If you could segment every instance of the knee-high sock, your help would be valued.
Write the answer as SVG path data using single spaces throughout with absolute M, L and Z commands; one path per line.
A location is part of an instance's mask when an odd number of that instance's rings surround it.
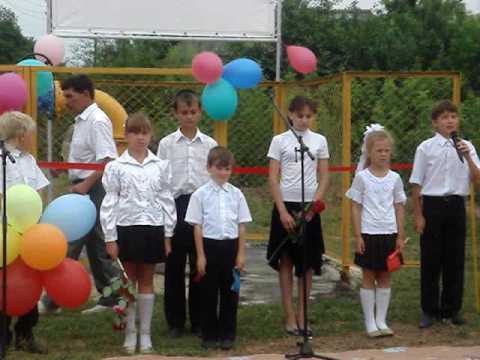
M 391 293 L 391 288 L 377 288 L 376 291 L 376 318 L 375 318 L 378 329 L 386 329 L 389 327 L 386 323 L 386 319 L 390 301 Z
M 375 289 L 370 289 L 360 288 L 360 296 L 366 330 L 369 333 L 373 332 L 378 330 L 375 320 L 374 312 L 375 304 Z
M 136 315 L 136 302 L 132 302 L 128 307 L 126 311 L 126 321 L 125 336 L 124 347 L 129 348 L 135 348 L 137 343 L 137 338 Z
M 151 337 L 150 335 L 151 331 L 151 322 L 153 313 L 154 299 L 154 293 L 150 294 L 139 294 L 137 299 L 139 308 L 140 328 L 140 351 L 147 350 L 152 348 Z

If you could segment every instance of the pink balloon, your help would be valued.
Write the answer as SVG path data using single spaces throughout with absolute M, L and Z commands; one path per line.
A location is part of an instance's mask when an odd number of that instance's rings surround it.
M 317 66 L 317 60 L 315 54 L 309 49 L 305 47 L 297 46 L 287 46 L 287 53 L 290 64 L 295 70 L 301 73 L 306 74 L 310 73 L 316 70 Z
M 223 72 L 223 65 L 222 61 L 219 56 L 212 52 L 201 52 L 194 57 L 192 61 L 192 72 L 194 77 L 200 82 L 207 84 L 213 83 L 220 79 Z
M 41 276 L 43 284 L 47 293 L 55 303 L 63 307 L 70 308 L 75 308 L 87 302 L 91 293 L 92 286 L 90 276 L 81 263 L 69 258 L 65 258 L 63 262 L 52 270 L 44 271 L 41 272 Z
M 34 46 L 34 52 L 44 55 L 51 61 L 54 66 L 58 65 L 64 61 L 65 51 L 64 43 L 63 39 L 50 34 L 43 36 L 37 40 Z M 46 63 L 46 59 L 42 56 L 37 55 L 36 58 L 41 61 Z
M 15 110 L 22 110 L 26 103 L 28 94 L 26 84 L 22 77 L 15 73 L 7 73 L 0 75 L 0 108 L 2 112 L 6 111 Z

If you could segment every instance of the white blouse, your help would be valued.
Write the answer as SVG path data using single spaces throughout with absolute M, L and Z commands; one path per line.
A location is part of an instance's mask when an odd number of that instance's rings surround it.
M 192 194 L 185 217 L 185 221 L 193 225 L 196 224 L 202 225 L 203 237 L 219 240 L 234 239 L 239 237 L 239 224 L 253 221 L 244 195 L 241 190 L 227 182 L 221 186 L 211 179 L 209 182 L 202 186 Z
M 385 177 L 378 177 L 372 174 L 368 168 L 360 171 L 356 174 L 349 190 L 347 191 L 346 196 L 357 203 L 362 205 L 361 220 L 361 232 L 365 234 L 393 234 L 398 232 L 394 204 L 400 203 L 405 204 L 406 200 L 406 196 L 401 178 L 398 173 L 390 170 Z
M 170 166 L 168 161 L 162 160 L 149 151 L 142 164 L 130 156 L 127 149 L 119 158 L 107 164 L 102 178 L 102 182 L 106 192 L 100 211 L 100 220 L 105 236 L 105 242 L 117 241 L 117 233 L 116 226 L 146 225 L 159 226 L 164 226 L 165 236 L 172 237 L 176 223 L 176 207 L 171 191 L 171 184 L 172 178 Z
M 288 131 L 273 137 L 268 153 L 268 158 L 276 160 L 280 162 L 281 172 L 280 188 L 283 201 L 292 202 L 301 202 L 301 173 L 300 154 L 294 150 L 299 147 L 298 141 L 289 129 Z M 308 202 L 312 201 L 318 188 L 317 171 L 318 160 L 323 159 L 329 159 L 329 154 L 327 140 L 323 135 L 308 130 L 304 131 L 295 131 L 302 136 L 304 142 L 314 157 L 313 161 L 305 153 L 304 164 L 305 186 L 305 201 Z

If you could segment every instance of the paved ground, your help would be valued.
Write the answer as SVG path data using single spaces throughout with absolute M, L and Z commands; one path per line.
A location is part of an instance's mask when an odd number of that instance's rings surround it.
M 470 347 L 443 347 L 438 347 L 405 348 L 401 347 L 372 350 L 360 350 L 337 353 L 320 354 L 339 360 L 480 360 L 480 346 Z M 282 354 L 261 354 L 257 355 L 234 357 L 215 357 L 215 359 L 236 360 L 280 360 L 286 358 Z M 148 356 L 120 357 L 105 359 L 108 360 L 118 360 L 122 359 L 129 360 L 193 360 L 197 359 L 202 360 L 206 358 L 169 357 L 152 355 Z

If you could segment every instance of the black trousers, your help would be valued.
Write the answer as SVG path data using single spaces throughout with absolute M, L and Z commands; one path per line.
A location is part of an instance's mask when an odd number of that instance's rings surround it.
M 28 340 L 33 337 L 33 327 L 38 323 L 39 315 L 37 305 L 29 312 L 19 317 L 18 318 L 14 328 L 17 340 L 18 341 L 23 339 Z M 2 337 L 6 335 L 7 337 L 7 344 L 11 344 L 10 343 L 13 337 L 10 328 L 12 317 L 3 315 L 3 313 L 0 313 L 0 333 Z M 7 322 L 7 334 L 4 334 L 3 321 L 4 316 Z
M 186 320 L 185 277 L 185 269 L 187 258 L 189 263 L 189 282 L 188 301 L 189 317 L 192 329 L 200 327 L 200 312 L 199 283 L 193 281 L 196 271 L 196 254 L 193 231 L 193 226 L 185 222 L 184 220 L 190 197 L 190 195 L 182 195 L 175 200 L 177 213 L 177 222 L 172 242 L 172 251 L 166 260 L 164 284 L 165 288 L 164 303 L 164 310 L 167 323 L 170 329 L 184 329 Z
M 434 197 L 428 196 L 423 196 L 423 212 L 426 222 L 424 231 L 420 238 L 421 258 L 421 304 L 423 312 L 431 316 L 450 317 L 459 312 L 462 306 L 464 281 L 465 240 L 466 236 L 466 223 L 465 202 L 463 197 L 457 196 Z M 442 280 L 442 288 L 440 292 L 440 275 Z
M 201 282 L 201 303 L 202 309 L 201 324 L 202 338 L 204 341 L 229 340 L 235 340 L 236 334 L 236 320 L 239 295 L 231 290 L 231 286 L 233 282 L 233 271 L 238 250 L 238 239 L 228 240 L 217 240 L 204 238 L 204 249 L 207 263 L 206 270 L 206 274 Z

